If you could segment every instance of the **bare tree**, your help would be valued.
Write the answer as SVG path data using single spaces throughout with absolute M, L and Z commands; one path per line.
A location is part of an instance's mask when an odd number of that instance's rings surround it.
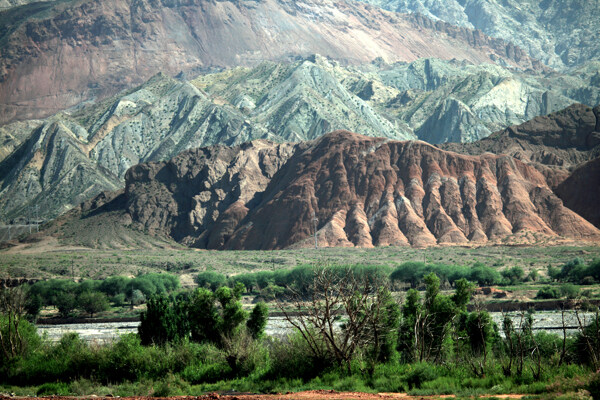
M 389 294 L 386 281 L 375 274 L 357 274 L 350 268 L 329 268 L 321 266 L 314 268 L 311 289 L 304 296 L 292 288 L 288 288 L 288 295 L 284 302 L 278 302 L 278 306 L 287 321 L 300 332 L 315 357 L 323 359 L 331 359 L 341 366 L 345 366 L 349 373 L 352 359 L 358 349 L 375 348 L 375 357 L 379 356 L 380 350 L 397 323 L 399 314 L 397 306 Z
M 600 312 L 598 307 L 595 312 L 595 318 L 588 322 L 584 314 L 582 317 L 579 309 L 575 309 L 575 314 L 578 324 L 579 334 L 581 343 L 585 346 L 588 356 L 595 371 L 600 371 Z

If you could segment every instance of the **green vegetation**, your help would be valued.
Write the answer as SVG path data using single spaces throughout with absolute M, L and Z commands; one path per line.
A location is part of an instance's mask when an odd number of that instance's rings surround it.
M 42 279 L 50 279 L 60 277 L 74 279 L 104 279 L 114 276 L 136 276 L 147 273 L 169 272 L 181 276 L 182 286 L 187 275 L 207 271 L 215 271 L 228 276 L 244 273 L 292 268 L 299 265 L 316 263 L 337 264 L 358 264 L 388 266 L 394 267 L 410 260 L 420 261 L 429 264 L 457 265 L 472 268 L 482 264 L 498 271 L 515 266 L 523 268 L 528 275 L 533 269 L 545 275 L 548 265 L 555 267 L 580 256 L 588 263 L 595 258 L 600 259 L 600 246 L 506 247 L 501 246 L 480 248 L 442 247 L 423 249 L 390 246 L 372 249 L 358 248 L 331 248 L 264 251 L 200 251 L 188 248 L 129 250 L 118 249 L 112 250 L 65 250 L 59 247 L 35 253 L 23 251 L 0 250 L 0 278 L 18 277 Z M 81 236 L 81 232 L 75 232 L 74 236 Z
M 578 257 L 564 264 L 560 270 L 557 268 L 548 267 L 548 275 L 551 279 L 564 282 L 575 282 L 584 285 L 600 282 L 600 259 L 596 259 L 587 265 L 583 259 Z
M 583 389 L 597 390 L 598 376 L 594 373 L 600 366 L 600 320 L 597 315 L 592 321 L 582 322 L 579 333 L 572 338 L 534 332 L 532 314 L 523 313 L 516 319 L 505 318 L 502 328 L 495 325 L 487 312 L 478 309 L 467 311 L 474 285 L 464 278 L 454 279 L 452 292 L 441 292 L 443 280 L 433 272 L 426 273 L 417 289 L 408 290 L 402 301 L 397 302 L 389 291 L 393 270 L 358 266 L 302 267 L 271 276 L 262 275 L 253 290 L 232 279 L 225 280 L 232 286 L 218 285 L 211 289 L 211 280 L 192 292 L 183 291 L 150 295 L 138 334 L 125 335 L 118 341 L 101 346 L 88 344 L 74 334 L 65 335 L 58 343 L 49 343 L 38 337 L 33 326 L 23 319 L 26 301 L 22 288 L 4 290 L 2 299 L 0 383 L 20 394 L 104 394 L 122 395 L 151 394 L 157 396 L 200 393 L 217 390 L 268 392 L 306 389 L 310 388 L 378 392 L 407 391 L 412 394 L 455 394 L 467 396 L 516 392 L 534 394 L 573 393 Z M 266 306 L 258 303 L 250 314 L 241 307 L 241 296 L 245 292 L 278 284 L 285 285 L 277 303 L 285 318 L 296 329 L 286 337 L 268 337 L 263 334 L 267 315 Z M 115 278 L 103 294 L 109 297 L 121 292 L 132 283 Z M 9 336 L 21 343 L 16 347 L 7 346 Z
M 37 316 L 42 306 L 55 306 L 63 317 L 70 317 L 74 310 L 78 309 L 86 313 L 91 317 L 98 313 L 107 310 L 112 302 L 113 306 L 120 307 L 127 304 L 131 306 L 144 302 L 146 298 L 156 295 L 162 295 L 172 293 L 180 288 L 179 278 L 173 275 L 152 273 L 141 275 L 135 278 L 129 278 L 121 276 L 112 277 L 102 281 L 96 280 L 85 280 L 78 283 L 63 279 L 55 279 L 37 282 L 27 287 L 27 301 L 25 305 L 28 314 L 33 317 Z

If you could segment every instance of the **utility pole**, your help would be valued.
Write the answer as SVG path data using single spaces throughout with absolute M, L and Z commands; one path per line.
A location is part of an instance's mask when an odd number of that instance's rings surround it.
M 315 245 L 315 249 L 318 249 L 317 229 L 318 218 L 317 220 L 315 213 L 313 211 L 312 218 L 312 219 L 314 227 L 314 235 Z
M 36 204 L 35 207 L 35 218 L 36 228 L 36 232 L 39 232 L 39 218 L 38 213 L 39 209 L 39 205 Z

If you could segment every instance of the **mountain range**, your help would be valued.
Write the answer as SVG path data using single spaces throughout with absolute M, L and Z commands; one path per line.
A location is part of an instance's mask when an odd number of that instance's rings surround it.
M 570 190 L 585 178 L 586 185 L 598 188 L 600 180 L 597 158 L 600 148 L 600 110 L 577 105 L 495 134 L 496 140 L 487 139 L 471 144 L 451 144 L 458 152 L 441 149 L 421 141 L 403 141 L 369 137 L 344 131 L 334 131 L 314 140 L 297 143 L 277 143 L 260 140 L 232 147 L 219 145 L 187 150 L 167 161 L 140 163 L 127 171 L 123 190 L 104 193 L 60 218 L 59 227 L 68 231 L 81 224 L 92 226 L 108 221 L 124 228 L 174 240 L 188 246 L 211 249 L 272 249 L 312 246 L 315 222 L 320 246 L 360 246 L 409 245 L 414 246 L 549 243 L 559 237 L 588 241 L 600 241 L 600 229 L 564 204 L 572 204 L 585 215 L 589 210 L 597 217 L 594 195 L 579 196 L 582 190 Z M 494 145 L 495 154 L 485 151 Z M 571 172 L 573 164 L 581 166 Z
M 582 68 L 570 76 L 554 72 L 520 72 L 489 64 L 475 65 L 465 62 L 424 59 L 409 63 L 388 64 L 382 61 L 354 66 L 343 66 L 318 54 L 295 62 L 265 62 L 253 68 L 239 67 L 197 77 L 191 80 L 158 74 L 144 84 L 92 105 L 68 112 L 62 112 L 43 120 L 30 120 L 5 125 L 0 130 L 3 140 L 0 152 L 0 199 L 1 219 L 8 220 L 31 214 L 31 207 L 35 207 L 40 218 L 52 218 L 105 190 L 114 190 L 123 186 L 127 169 L 140 162 L 166 160 L 187 149 L 214 144 L 236 145 L 255 139 L 268 139 L 282 142 L 311 140 L 333 130 L 344 129 L 362 134 L 400 140 L 420 139 L 432 143 L 473 141 L 487 136 L 492 132 L 565 107 L 575 102 L 600 103 L 600 84 L 594 84 L 594 69 Z
M 301 245 L 310 234 L 312 212 L 319 221 L 319 235 L 326 245 L 371 246 L 394 244 L 497 243 L 562 236 L 596 240 L 600 217 L 593 202 L 598 191 L 582 182 L 598 180 L 598 108 L 600 93 L 599 0 L 525 0 L 296 0 L 66 0 L 56 1 L 0 0 L 0 218 L 3 222 L 55 218 L 74 208 L 62 221 L 71 227 L 76 220 L 92 223 L 108 206 L 115 226 L 123 226 L 200 248 L 279 248 Z M 286 228 L 262 221 L 268 215 L 292 216 L 296 220 Z
M 281 61 L 318 53 L 349 64 L 368 62 L 380 56 L 389 62 L 414 60 L 425 57 L 466 60 L 477 63 L 486 62 L 529 68 L 541 68 L 541 64 L 516 46 L 501 39 L 490 38 L 480 32 L 443 23 L 430 23 L 425 19 L 387 11 L 351 0 L 111 0 L 67 0 L 29 3 L 0 12 L 0 122 L 44 117 L 87 100 L 98 100 L 144 82 L 159 71 L 172 75 L 183 72 L 196 74 L 210 69 L 243 65 L 252 66 L 266 60 Z

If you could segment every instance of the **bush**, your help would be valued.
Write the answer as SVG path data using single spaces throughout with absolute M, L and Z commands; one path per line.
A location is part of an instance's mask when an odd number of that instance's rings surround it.
M 431 364 L 427 363 L 417 363 L 410 366 L 404 377 L 410 389 L 421 388 L 424 383 L 430 381 L 434 380 L 442 375 L 438 369 L 438 368 Z
M 154 390 L 152 394 L 153 397 L 167 397 L 184 395 L 189 393 L 190 389 L 190 385 L 179 377 L 172 374 L 173 373 L 168 373 L 166 377 L 155 383 Z
M 600 373 L 596 373 L 590 381 L 586 386 L 586 390 L 588 390 L 593 399 L 600 399 Z
M 536 299 L 559 299 L 561 296 L 560 290 L 558 288 L 554 287 L 545 287 L 541 289 L 537 292 Z
M 36 396 L 44 396 L 55 395 L 62 396 L 70 394 L 70 389 L 68 384 L 60 382 L 55 383 L 46 383 L 41 385 L 36 392 Z
M 200 288 L 206 288 L 214 291 L 221 287 L 221 286 L 225 286 L 227 282 L 227 278 L 223 275 L 219 273 L 212 271 L 206 271 L 198 274 L 195 279 L 196 282 Z
M 573 299 L 577 297 L 579 294 L 580 289 L 575 285 L 573 284 L 564 284 L 560 286 L 560 290 L 561 294 L 569 299 Z
M 270 379 L 285 378 L 299 378 L 306 380 L 316 377 L 326 369 L 333 365 L 333 360 L 315 357 L 308 344 L 304 339 L 299 332 L 295 332 L 282 339 L 272 339 L 269 343 L 269 350 L 271 362 L 269 370 L 265 376 Z

